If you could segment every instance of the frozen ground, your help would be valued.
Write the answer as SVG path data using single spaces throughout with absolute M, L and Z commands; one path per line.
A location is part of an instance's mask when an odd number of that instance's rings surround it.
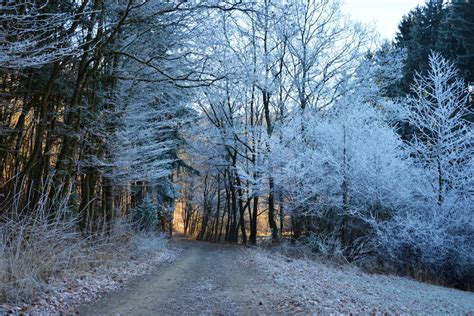
M 229 246 L 178 240 L 173 245 L 182 251 L 175 262 L 163 265 L 152 273 L 138 278 L 123 290 L 113 292 L 92 304 L 84 305 L 79 308 L 80 315 L 155 315 L 159 314 L 180 315 L 278 314 L 357 313 L 362 314 L 386 312 L 396 314 L 454 314 L 459 315 L 474 314 L 474 293 L 465 292 L 421 283 L 401 277 L 373 275 L 366 274 L 355 268 L 347 267 L 339 268 L 312 261 L 291 259 L 259 249 L 246 249 L 240 246 Z
M 34 296 L 32 304 L 19 306 L 0 303 L 0 315 L 7 314 L 34 315 L 55 315 L 64 314 L 68 315 L 75 314 L 77 306 L 92 301 L 100 301 L 103 294 L 119 290 L 125 286 L 132 280 L 142 275 L 152 273 L 162 265 L 174 261 L 179 254 L 181 248 L 169 247 L 163 237 L 151 235 L 137 235 L 125 245 L 115 245 L 115 250 L 111 249 L 112 245 L 105 245 L 104 249 L 97 249 L 96 257 L 99 261 L 91 267 L 86 267 L 82 270 L 75 270 L 60 274 L 50 279 L 42 292 Z
M 280 289 L 281 295 L 277 299 L 279 308 L 282 307 L 284 311 L 293 311 L 303 313 L 341 313 L 346 314 L 350 313 L 367 314 L 371 313 L 444 315 L 448 314 L 461 315 L 472 315 L 474 311 L 474 293 L 461 291 L 418 282 L 407 278 L 393 276 L 373 275 L 365 273 L 356 268 L 347 266 L 341 267 L 330 266 L 309 260 L 293 260 L 264 252 L 250 251 L 258 266 L 265 267 L 271 273 L 274 285 Z

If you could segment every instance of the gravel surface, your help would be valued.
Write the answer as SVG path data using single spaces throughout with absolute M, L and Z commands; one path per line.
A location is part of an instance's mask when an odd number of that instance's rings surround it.
M 192 241 L 180 240 L 174 242 L 175 246 L 183 248 L 181 254 L 174 263 L 159 268 L 154 274 L 139 278 L 132 283 L 127 290 L 112 293 L 94 304 L 79 308 L 79 313 L 83 315 L 191 315 L 266 314 L 271 313 L 271 305 L 265 297 L 261 297 L 256 290 L 260 284 L 269 284 L 270 281 L 264 273 L 254 267 L 250 268 L 242 263 L 246 250 L 240 246 L 218 245 Z
M 417 282 L 409 279 L 392 276 L 370 275 L 350 267 L 335 267 L 308 260 L 295 260 L 259 249 L 246 249 L 240 246 L 220 245 L 182 240 L 173 241 L 175 247 L 181 248 L 181 254 L 174 263 L 164 265 L 151 274 L 137 279 L 124 290 L 113 292 L 93 304 L 82 306 L 78 311 L 84 315 L 236 315 L 301 314 L 346 314 L 351 313 L 362 314 L 381 313 L 399 314 L 474 315 L 474 293 L 460 291 Z

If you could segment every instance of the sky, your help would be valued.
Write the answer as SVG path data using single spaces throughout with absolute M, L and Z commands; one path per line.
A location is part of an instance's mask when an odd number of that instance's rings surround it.
M 385 38 L 390 40 L 394 38 L 398 24 L 404 15 L 408 13 L 413 8 L 420 4 L 424 4 L 426 0 L 344 0 L 343 12 L 350 15 L 355 19 L 366 24 L 374 24 L 379 33 Z

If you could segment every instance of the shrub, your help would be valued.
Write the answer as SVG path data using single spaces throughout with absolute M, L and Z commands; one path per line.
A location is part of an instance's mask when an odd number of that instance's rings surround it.
M 47 285 L 47 280 L 55 273 L 66 271 L 72 267 L 81 257 L 81 249 L 84 245 L 84 239 L 74 230 L 75 220 L 48 219 L 37 208 L 36 212 L 19 220 L 9 220 L 0 226 L 1 231 L 0 242 L 0 296 L 9 301 L 27 301 L 33 298 L 38 291 L 43 291 Z
M 149 196 L 147 196 L 140 205 L 134 208 L 131 212 L 132 222 L 135 228 L 141 231 L 151 231 L 155 230 L 158 225 L 157 208 L 155 204 Z
M 422 271 L 441 282 L 462 288 L 472 287 L 474 267 L 474 228 L 472 216 L 466 216 L 465 209 L 460 209 L 435 206 L 422 211 L 402 213 L 379 226 L 377 235 L 380 248 L 379 254 L 387 261 L 391 261 L 401 272 L 415 275 Z

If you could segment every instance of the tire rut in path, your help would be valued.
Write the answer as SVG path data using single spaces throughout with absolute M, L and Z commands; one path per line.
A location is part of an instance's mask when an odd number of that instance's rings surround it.
M 252 264 L 242 264 L 242 247 L 236 246 L 220 245 L 182 240 L 172 242 L 178 247 L 184 249 L 175 262 L 158 267 L 155 272 L 139 278 L 133 282 L 125 289 L 107 294 L 99 301 L 79 308 L 79 314 L 84 315 L 199 315 L 266 314 L 271 313 L 271 303 L 262 290 L 267 286 L 271 287 L 269 280 L 256 267 L 252 268 Z

